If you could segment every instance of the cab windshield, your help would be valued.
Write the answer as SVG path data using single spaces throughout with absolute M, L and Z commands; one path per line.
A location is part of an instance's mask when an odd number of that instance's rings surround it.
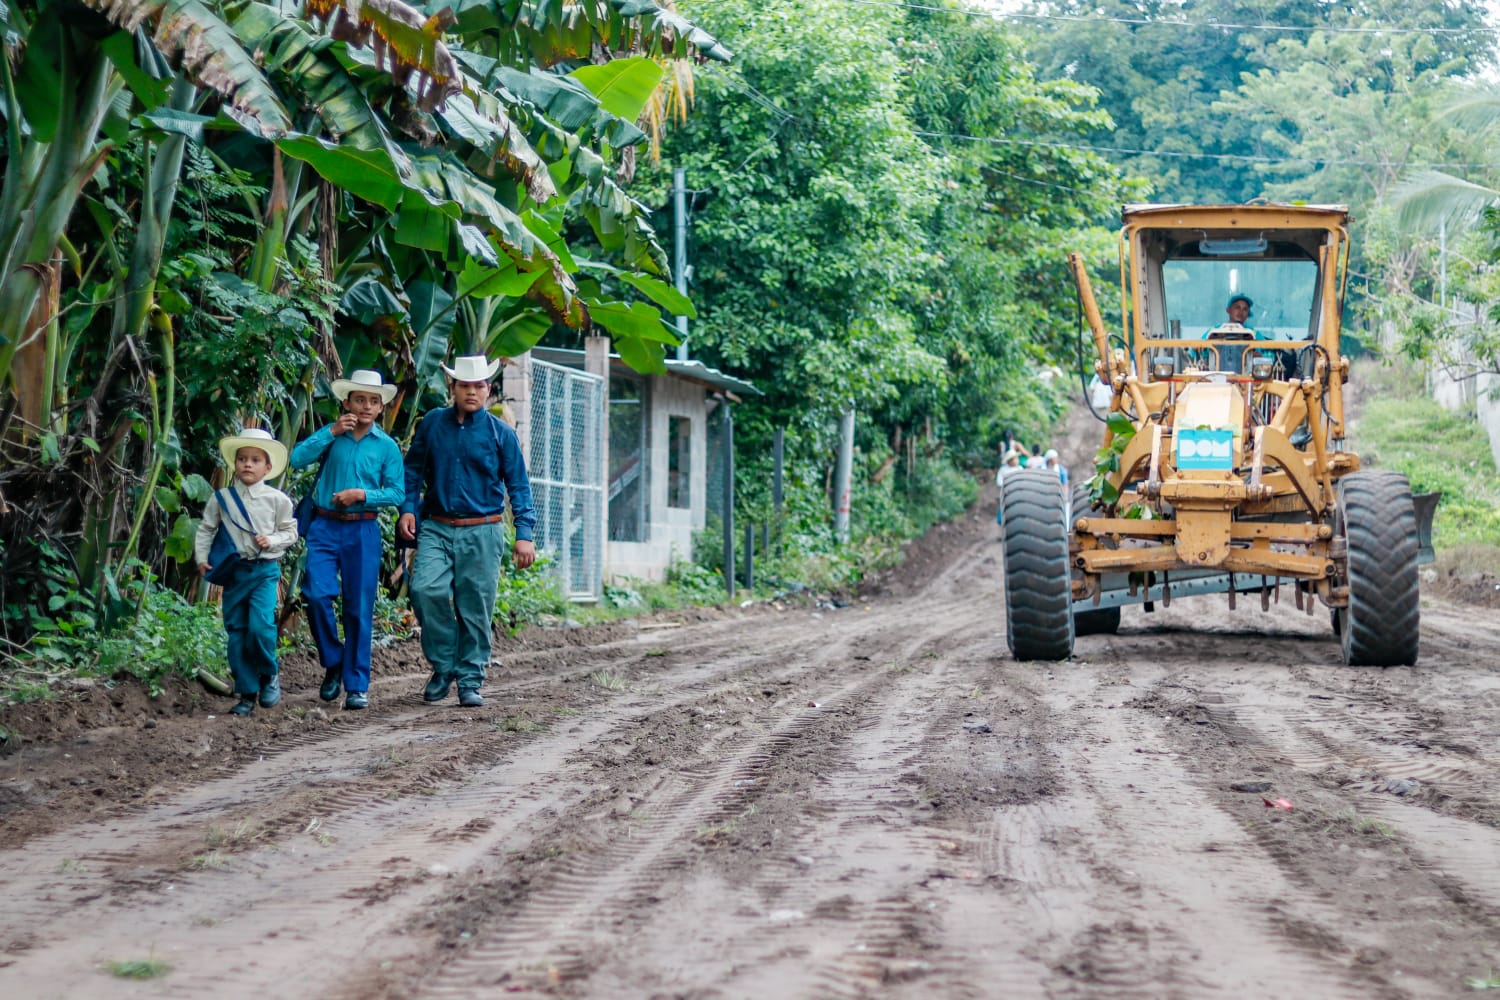
M 1257 339 L 1285 341 L 1306 340 L 1314 329 L 1314 309 L 1318 284 L 1318 264 L 1308 259 L 1227 259 L 1202 257 L 1170 259 L 1163 262 L 1163 285 L 1169 335 L 1175 339 L 1202 339 L 1213 329 L 1230 321 L 1225 310 L 1232 295 L 1245 294 L 1254 303 L 1245 326 L 1254 331 Z

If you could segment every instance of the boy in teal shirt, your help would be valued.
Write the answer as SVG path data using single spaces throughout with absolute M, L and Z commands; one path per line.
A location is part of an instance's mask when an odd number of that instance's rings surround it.
M 354 370 L 347 379 L 333 380 L 330 390 L 343 406 L 342 415 L 298 444 L 290 456 L 293 469 L 321 461 L 323 465 L 314 494 L 315 515 L 307 532 L 307 560 L 303 589 L 308 602 L 309 625 L 325 672 L 319 695 L 325 701 L 333 701 L 346 690 L 345 709 L 358 711 L 368 706 L 374 600 L 378 585 L 382 544 L 378 517 L 381 506 L 399 506 L 405 495 L 403 462 L 398 444 L 377 424 L 381 413 L 398 391 L 373 370 Z M 333 601 L 342 595 L 342 639 Z

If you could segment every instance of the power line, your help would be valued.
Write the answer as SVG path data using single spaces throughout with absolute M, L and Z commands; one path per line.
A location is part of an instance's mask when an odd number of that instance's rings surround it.
M 1025 147 L 1053 148 L 1104 154 L 1119 154 L 1173 158 L 1268 163 L 1309 163 L 1322 166 L 1361 166 L 1413 168 L 1442 170 L 1491 168 L 1494 164 L 1482 163 L 1406 163 L 1384 160 L 1338 159 L 1290 156 L 1281 157 L 1246 154 L 1185 152 L 1112 146 L 1100 146 L 1041 140 L 1028 140 L 915 130 L 914 134 L 922 137 Z
M 1099 15 L 1071 15 L 1013 11 L 990 11 L 968 8 L 954 9 L 949 7 L 893 0 L 843 0 L 854 5 L 895 8 L 987 18 L 997 20 L 1016 19 L 1078 23 L 1111 23 L 1141 26 L 1153 26 L 1295 33 L 1300 32 L 1321 32 L 1331 34 L 1362 34 L 1367 35 L 1396 34 L 1453 35 L 1498 32 L 1500 27 L 1484 25 L 1461 28 L 1396 26 L 1391 25 L 1364 27 L 1321 25 L 1287 25 L 1170 19 L 1115 17 Z

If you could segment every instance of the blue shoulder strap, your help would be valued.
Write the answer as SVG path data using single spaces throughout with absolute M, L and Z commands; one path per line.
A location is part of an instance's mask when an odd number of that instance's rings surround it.
M 242 500 L 232 486 L 224 488 L 229 492 L 245 521 L 244 526 L 233 521 L 228 508 L 223 499 L 223 490 L 216 491 L 216 497 L 223 511 L 224 516 L 236 527 L 252 536 L 256 534 L 253 526 L 253 522 Z

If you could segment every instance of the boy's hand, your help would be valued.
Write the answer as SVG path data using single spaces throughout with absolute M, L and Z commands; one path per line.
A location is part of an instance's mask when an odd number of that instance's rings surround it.
M 513 553 L 516 568 L 523 570 L 532 566 L 535 560 L 535 549 L 533 541 L 519 539 L 514 542 Z
M 343 508 L 358 503 L 364 502 L 367 498 L 366 490 L 359 488 L 349 488 L 333 493 L 332 500 L 336 507 Z
M 271 544 L 270 539 L 266 536 L 258 534 L 253 537 L 253 539 L 256 545 L 262 550 L 270 549 Z
M 206 575 L 206 573 L 210 571 L 211 565 L 205 562 L 198 565 L 198 569 L 201 575 Z
M 415 515 L 411 513 L 400 514 L 397 524 L 397 534 L 399 539 L 406 542 L 411 542 L 415 540 L 417 528 Z
M 358 420 L 354 414 L 350 413 L 344 413 L 335 421 L 329 425 L 330 434 L 337 436 L 347 431 L 353 430 L 357 426 Z

